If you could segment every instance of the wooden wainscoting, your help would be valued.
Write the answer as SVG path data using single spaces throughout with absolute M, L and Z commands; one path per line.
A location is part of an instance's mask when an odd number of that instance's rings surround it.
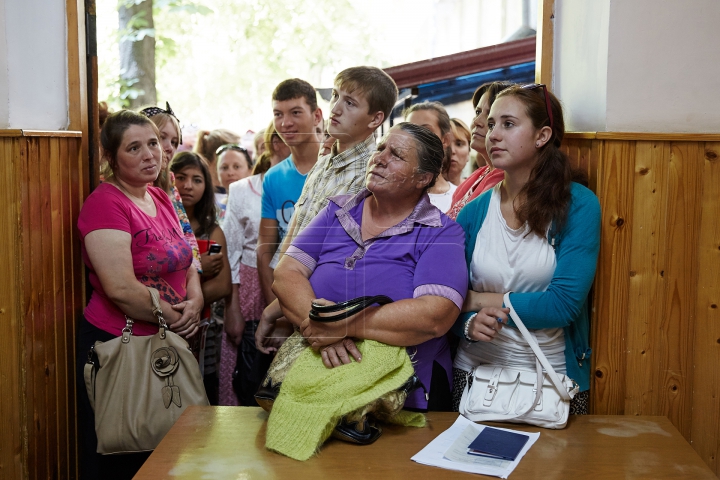
M 592 326 L 593 372 L 591 411 L 596 414 L 666 415 L 716 473 L 720 473 L 720 295 L 720 135 L 597 133 L 569 133 L 563 146 L 576 165 L 589 173 L 591 187 L 598 195 L 602 209 L 601 249 L 593 298 Z
M 0 452 L 0 478 L 77 478 L 77 437 L 75 415 L 75 377 L 74 368 L 75 322 L 84 307 L 84 281 L 76 224 L 84 193 L 84 179 L 87 168 L 81 157 L 81 132 L 35 132 L 16 130 L 0 130 L 0 205 L 0 235 L 3 247 L 0 251 L 0 269 L 4 277 L 0 283 L 0 385 L 0 417 L 4 422 Z

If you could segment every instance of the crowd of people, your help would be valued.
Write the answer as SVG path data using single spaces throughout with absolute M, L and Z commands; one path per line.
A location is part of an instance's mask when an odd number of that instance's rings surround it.
M 560 147 L 565 130 L 560 102 L 545 86 L 493 82 L 479 86 L 471 100 L 475 110 L 471 123 L 449 116 L 442 103 L 422 102 L 411 105 L 381 139 L 376 132 L 389 119 L 399 94 L 393 79 L 379 68 L 355 67 L 341 71 L 334 80 L 328 118 L 325 122 L 313 86 L 299 78 L 282 81 L 271 94 L 272 122 L 255 135 L 253 152 L 242 145 L 238 135 L 228 130 L 199 131 L 192 151 L 177 151 L 183 140 L 179 120 L 169 105 L 108 114 L 100 134 L 105 180 L 87 199 L 78 219 L 83 255 L 93 292 L 78 331 L 77 352 L 79 373 L 92 343 L 119 336 L 127 316 L 136 320 L 135 335 L 149 335 L 158 331 L 145 286 L 159 289 L 162 310 L 170 329 L 187 339 L 195 352 L 211 405 L 250 405 L 274 355 L 290 335 L 301 335 L 329 369 L 363 360 L 355 343 L 368 339 L 407 349 L 422 387 L 410 393 L 404 408 L 417 411 L 456 411 L 474 366 L 486 363 L 535 366 L 535 355 L 509 319 L 502 296 L 510 291 L 514 309 L 533 332 L 554 369 L 576 380 L 582 392 L 573 399 L 571 413 L 587 413 L 590 355 L 587 299 L 599 250 L 599 204 L 594 194 L 581 184 Z M 119 460 L 95 454 L 93 414 L 82 384 L 78 398 L 84 471 L 89 472 L 126 472 L 130 477 L 148 455 L 134 454 Z M 394 301 L 334 323 L 310 320 L 311 303 L 331 304 L 382 293 Z M 467 172 L 471 149 L 476 153 L 476 170 Z

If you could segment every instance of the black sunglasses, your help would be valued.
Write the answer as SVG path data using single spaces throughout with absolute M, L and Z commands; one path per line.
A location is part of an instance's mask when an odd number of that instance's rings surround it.
M 537 88 L 541 88 L 543 89 L 547 112 L 549 119 L 550 124 L 550 128 L 554 131 L 554 121 L 552 113 L 552 107 L 550 97 L 546 85 L 542 84 L 528 84 L 521 87 L 522 89 L 533 90 Z

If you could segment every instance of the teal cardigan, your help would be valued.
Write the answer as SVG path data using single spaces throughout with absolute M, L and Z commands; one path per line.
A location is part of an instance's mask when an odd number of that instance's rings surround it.
M 561 326 L 564 330 L 567 375 L 578 383 L 581 391 L 589 390 L 590 366 L 588 296 L 595 274 L 600 241 L 600 208 L 598 200 L 592 191 L 576 183 L 571 183 L 571 200 L 567 219 L 561 231 L 557 232 L 552 227 L 548 235 L 548 241 L 554 245 L 557 262 L 555 272 L 547 289 L 543 292 L 521 293 L 511 293 L 511 302 L 518 315 L 529 329 L 556 328 Z M 465 231 L 465 247 L 466 261 L 469 269 L 478 233 L 488 212 L 492 189 L 467 204 L 459 213 L 457 221 Z M 459 316 L 451 330 L 462 339 L 464 323 L 474 312 L 466 312 Z

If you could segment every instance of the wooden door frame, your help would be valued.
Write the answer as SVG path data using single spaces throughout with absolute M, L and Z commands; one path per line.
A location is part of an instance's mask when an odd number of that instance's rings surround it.
M 536 83 L 545 84 L 552 91 L 554 90 L 553 81 L 554 30 L 555 12 L 555 0 L 538 0 L 536 56 Z

